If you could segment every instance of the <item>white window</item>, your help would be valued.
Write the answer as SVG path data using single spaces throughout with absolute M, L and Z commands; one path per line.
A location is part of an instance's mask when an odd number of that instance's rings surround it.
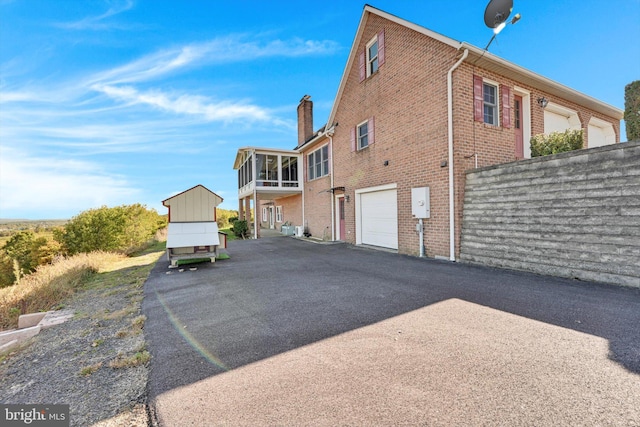
M 329 174 L 328 148 L 327 144 L 308 155 L 308 179 L 311 180 L 316 179 Z
M 498 86 L 490 83 L 484 82 L 483 85 L 484 119 L 484 123 L 496 126 L 498 126 Z
M 267 207 L 263 207 L 262 212 L 262 222 L 267 222 L 268 218 L 268 216 L 267 211 L 268 211 Z
M 276 206 L 276 222 L 281 223 L 283 222 L 282 210 L 282 206 Z
M 379 66 L 378 43 L 378 36 L 376 36 L 367 44 L 366 51 L 366 56 L 367 68 L 366 73 L 367 77 L 373 74 L 378 71 Z
M 357 149 L 360 150 L 366 148 L 369 144 L 369 124 L 367 120 L 357 126 Z

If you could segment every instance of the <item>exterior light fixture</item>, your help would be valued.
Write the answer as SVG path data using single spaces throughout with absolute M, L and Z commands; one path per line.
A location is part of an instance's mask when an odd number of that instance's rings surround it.
M 544 97 L 541 97 L 537 99 L 537 103 L 544 109 L 548 104 L 549 101 Z

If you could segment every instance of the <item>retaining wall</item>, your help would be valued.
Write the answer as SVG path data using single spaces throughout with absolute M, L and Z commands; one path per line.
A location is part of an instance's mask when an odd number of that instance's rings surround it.
M 558 154 L 469 171 L 466 177 L 460 261 L 531 271 L 538 273 L 636 287 L 640 288 L 640 142 L 633 142 Z

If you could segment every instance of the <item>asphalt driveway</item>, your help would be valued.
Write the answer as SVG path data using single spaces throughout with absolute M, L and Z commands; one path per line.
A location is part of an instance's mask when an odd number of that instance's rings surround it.
M 143 310 L 147 317 L 145 332 L 152 356 L 149 390 L 157 423 L 164 426 L 207 425 L 606 425 L 640 426 L 640 291 L 508 271 L 410 257 L 340 244 L 321 245 L 284 237 L 229 242 L 230 261 L 198 264 L 196 271 L 169 269 L 167 261 L 159 260 L 146 283 Z

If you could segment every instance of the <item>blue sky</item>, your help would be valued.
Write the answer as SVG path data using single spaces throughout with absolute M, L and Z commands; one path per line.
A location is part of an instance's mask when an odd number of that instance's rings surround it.
M 245 145 L 293 149 L 297 142 L 296 107 L 303 94 L 312 95 L 315 129 L 326 122 L 365 3 L 350 0 L 294 1 L 26 0 L 0 0 L 0 218 L 68 218 L 93 207 L 140 203 L 166 214 L 161 200 L 200 183 L 225 198 L 221 208 L 237 209 L 237 174 L 232 168 L 237 149 Z M 489 48 L 493 54 L 624 110 L 624 86 L 640 77 L 640 0 L 568 0 L 564 1 L 514 0 L 514 11 L 522 14 L 521 22 L 506 28 Z M 485 0 L 413 1 L 369 0 L 371 5 L 459 41 L 465 41 L 483 48 L 493 34 L 483 23 Z

